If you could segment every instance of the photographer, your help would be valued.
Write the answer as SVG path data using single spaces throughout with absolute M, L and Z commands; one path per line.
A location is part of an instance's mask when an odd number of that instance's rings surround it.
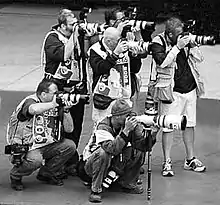
M 97 126 L 95 131 L 91 137 L 83 152 L 83 158 L 85 161 L 85 171 L 88 176 L 91 177 L 91 193 L 89 199 L 90 202 L 102 202 L 101 195 L 103 189 L 102 185 L 107 188 L 109 187 L 112 181 L 118 180 L 118 183 L 124 192 L 135 194 L 139 194 L 143 193 L 143 187 L 139 184 L 138 186 L 137 182 L 145 153 L 148 149 L 148 140 L 144 138 L 143 126 L 137 122 L 136 118 L 132 116 L 132 107 L 123 99 L 117 99 L 111 109 L 111 115 L 102 120 Z
M 196 119 L 196 101 L 199 96 L 204 93 L 203 83 L 200 78 L 197 64 L 203 60 L 198 44 L 190 39 L 190 34 L 184 35 L 183 30 L 184 25 L 180 19 L 176 17 L 170 17 L 165 24 L 165 31 L 154 38 L 151 48 L 153 58 L 156 63 L 157 80 L 152 95 L 155 100 L 159 102 L 159 107 L 160 115 L 166 115 L 173 114 L 177 115 L 182 114 L 187 116 L 187 127 L 185 131 L 183 131 L 183 139 L 186 150 L 186 158 L 184 164 L 184 169 L 199 172 L 205 171 L 206 167 L 195 157 L 194 146 Z M 173 138 L 173 132 L 169 129 L 163 129 L 162 140 L 162 144 L 164 159 L 162 171 L 162 176 L 173 176 L 174 172 L 172 168 L 172 162 L 170 156 Z
M 23 146 L 25 146 L 29 148 L 24 153 L 23 149 L 19 150 L 12 150 L 12 162 L 14 165 L 10 173 L 11 187 L 16 190 L 19 191 L 23 190 L 22 177 L 30 175 L 40 167 L 37 177 L 38 180 L 51 184 L 59 186 L 63 185 L 63 181 L 59 178 L 63 165 L 71 158 L 72 158 L 76 150 L 76 146 L 71 140 L 63 138 L 63 131 L 71 133 L 74 127 L 72 119 L 69 110 L 73 104 L 71 101 L 62 101 L 65 105 L 62 113 L 57 102 L 56 92 L 58 91 L 57 85 L 51 81 L 43 80 L 37 87 L 36 93 L 25 98 L 17 107 L 13 113 L 8 124 L 7 135 L 8 142 L 16 149 Z
M 51 79 L 57 84 L 59 91 L 63 91 L 65 87 L 66 88 L 73 91 L 74 94 L 87 94 L 87 88 L 86 69 L 80 64 L 80 60 L 81 50 L 79 44 L 78 21 L 72 11 L 67 9 L 63 9 L 59 12 L 58 19 L 58 24 L 52 27 L 52 31 L 48 32 L 44 40 L 42 50 L 42 62 L 45 73 L 45 79 Z M 65 137 L 69 139 L 73 140 L 77 148 L 79 142 L 82 129 L 83 123 L 85 104 L 84 100 L 80 100 L 77 104 L 71 107 L 70 112 L 75 126 L 73 131 L 70 133 L 65 133 Z
M 120 33 L 115 27 L 110 27 L 105 30 L 103 38 L 98 42 L 91 47 L 89 51 L 89 62 L 92 69 L 93 76 L 92 90 L 95 94 L 98 90 L 109 98 L 114 99 L 121 97 L 130 101 L 130 100 L 138 90 L 136 74 L 139 72 L 142 64 L 141 60 L 142 56 L 142 53 L 134 53 L 132 49 L 130 52 L 129 46 L 127 40 L 121 39 Z M 111 108 L 110 102 L 103 110 L 103 106 L 97 107 L 93 97 L 94 108 L 93 106 L 93 119 L 95 123 L 107 116 L 110 112 Z M 100 86 L 104 84 L 99 80 L 105 75 L 108 79 L 108 83 L 107 88 L 110 90 L 107 95 L 104 91 L 100 90 Z

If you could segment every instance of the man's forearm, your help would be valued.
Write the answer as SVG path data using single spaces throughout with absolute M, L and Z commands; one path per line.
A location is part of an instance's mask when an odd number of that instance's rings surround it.
M 46 111 L 54 108 L 58 106 L 53 102 L 48 102 L 46 103 L 36 103 L 29 106 L 29 110 L 28 110 L 31 115 L 41 114 L 42 113 Z
M 68 113 L 64 112 L 64 116 L 63 120 L 64 130 L 65 132 L 70 133 L 73 131 L 74 127 L 73 120 L 69 111 Z
M 104 141 L 101 146 L 102 146 L 102 147 L 106 152 L 115 156 L 121 153 L 123 148 L 124 148 L 127 143 L 119 134 L 115 139 L 115 140 Z
M 167 55 L 163 62 L 160 66 L 162 68 L 164 68 L 169 65 L 173 62 L 177 55 L 180 51 L 177 47 L 178 46 L 173 46 L 172 48 Z

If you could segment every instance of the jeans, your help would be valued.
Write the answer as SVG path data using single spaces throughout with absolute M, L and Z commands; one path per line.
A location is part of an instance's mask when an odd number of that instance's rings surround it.
M 40 168 L 39 173 L 40 174 L 44 176 L 55 176 L 55 177 L 60 174 L 60 171 L 67 160 L 71 158 L 74 154 L 76 150 L 76 147 L 73 141 L 66 139 L 63 140 L 63 141 L 55 143 L 50 144 L 41 148 L 36 149 L 28 151 L 21 165 L 17 167 L 15 165 L 12 169 L 10 173 L 10 177 L 18 180 L 22 178 L 23 176 L 27 176 L 31 175 L 34 171 Z M 43 166 L 43 164 L 44 159 L 45 160 L 45 164 Z
M 107 153 L 100 147 L 100 148 L 93 152 L 91 156 L 87 159 L 85 166 L 85 170 L 88 175 L 92 178 L 92 185 L 91 190 L 94 192 L 101 193 L 102 191 L 102 183 L 107 174 L 110 169 L 115 171 L 119 175 L 119 179 L 120 183 L 123 187 L 128 187 L 133 184 L 136 184 L 140 171 L 140 167 L 141 167 L 143 163 L 144 153 L 140 151 L 136 150 L 135 150 L 131 147 L 127 147 L 123 149 L 122 156 L 120 153 L 118 156 L 114 156 L 114 158 L 111 157 L 113 156 Z

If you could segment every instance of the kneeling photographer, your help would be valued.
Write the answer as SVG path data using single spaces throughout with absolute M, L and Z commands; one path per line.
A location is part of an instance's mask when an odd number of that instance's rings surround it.
M 78 170 L 80 178 L 84 181 L 91 183 L 91 193 L 89 198 L 90 202 L 101 202 L 101 192 L 105 189 L 109 188 L 113 182 L 117 181 L 123 191 L 132 194 L 139 194 L 143 193 L 143 188 L 139 179 L 140 169 L 145 160 L 145 153 L 151 150 L 156 141 L 156 135 L 159 130 L 159 127 L 167 127 L 173 129 L 180 129 L 184 130 L 187 120 L 185 116 L 156 116 L 144 115 L 136 116 L 136 113 L 132 112 L 132 107 L 127 103 L 125 99 L 120 98 L 115 101 L 111 110 L 111 114 L 101 121 L 97 126 L 83 152 L 83 160 L 80 160 L 80 164 Z M 150 128 L 150 132 L 145 132 L 145 127 Z
M 90 139 L 83 152 L 83 158 L 85 162 L 84 168 L 87 175 L 88 181 L 90 176 L 91 190 L 91 194 L 89 198 L 89 202 L 101 202 L 101 192 L 103 191 L 103 187 L 108 188 L 112 182 L 118 179 L 118 181 L 121 186 L 123 191 L 130 193 L 137 194 L 143 193 L 143 188 L 141 185 L 137 185 L 137 181 L 139 176 L 140 170 L 144 160 L 144 155 L 148 148 L 147 141 L 144 137 L 143 128 L 132 115 L 132 107 L 123 99 L 117 99 L 111 109 L 111 115 L 105 118 L 97 125 L 96 129 Z M 81 173 L 78 174 L 84 181 L 85 179 Z
M 30 175 L 40 167 L 37 177 L 38 180 L 51 184 L 59 186 L 63 185 L 63 182 L 60 176 L 61 171 L 64 165 L 69 159 L 73 157 L 76 150 L 76 146 L 72 140 L 63 138 L 63 131 L 70 133 L 74 127 L 72 118 L 69 111 L 75 102 L 69 101 L 62 97 L 62 94 L 57 95 L 58 87 L 53 81 L 44 80 L 39 83 L 36 93 L 27 97 L 23 100 L 20 103 L 12 114 L 9 121 L 6 135 L 8 144 L 5 148 L 5 154 L 10 154 L 12 164 L 14 165 L 10 173 L 11 187 L 16 190 L 19 191 L 23 190 L 22 177 Z

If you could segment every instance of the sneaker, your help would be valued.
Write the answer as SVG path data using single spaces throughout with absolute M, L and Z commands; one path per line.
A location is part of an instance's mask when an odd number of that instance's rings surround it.
M 184 169 L 187 170 L 191 170 L 197 172 L 203 172 L 207 169 L 206 168 L 201 161 L 194 157 L 190 160 L 185 160 L 184 165 Z
M 52 185 L 61 186 L 64 184 L 62 180 L 63 179 L 58 178 L 54 176 L 48 177 L 50 176 L 45 176 L 38 174 L 36 178 L 40 181 L 47 183 Z
M 89 201 L 93 203 L 101 203 L 102 201 L 101 193 L 91 192 L 90 196 L 89 197 Z
M 167 161 L 163 163 L 162 172 L 162 176 L 169 177 L 175 176 L 174 175 L 174 171 L 172 169 L 172 163 L 171 159 L 167 159 Z
M 144 190 L 142 186 L 134 185 L 132 186 L 130 186 L 122 187 L 122 191 L 126 193 L 133 194 L 141 194 L 145 191 Z
M 11 183 L 11 188 L 17 191 L 21 191 L 25 188 L 24 187 L 22 183 L 21 179 L 17 180 L 18 179 L 12 179 L 14 178 L 10 177 Z

